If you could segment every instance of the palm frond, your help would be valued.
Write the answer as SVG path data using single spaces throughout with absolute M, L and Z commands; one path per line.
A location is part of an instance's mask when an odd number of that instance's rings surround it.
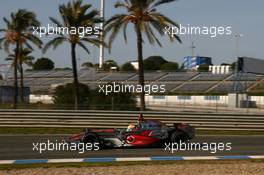
M 31 50 L 33 50 L 33 47 L 27 42 L 23 43 L 27 46 L 26 47 L 30 49 Z
M 89 43 L 98 47 L 101 45 L 104 45 L 102 46 L 107 47 L 106 43 L 100 40 L 101 39 L 93 38 L 82 38 L 81 41 L 85 41 L 85 42 Z
M 52 47 L 54 48 L 52 49 L 55 49 L 61 44 L 65 41 L 68 41 L 68 39 L 64 37 L 57 37 L 53 39 L 47 43 L 44 47 L 42 51 L 44 53 L 46 53 L 49 48 Z
M 151 25 L 156 29 L 154 30 L 157 30 L 160 35 L 163 36 L 164 34 L 164 29 L 166 26 L 165 25 L 161 25 L 158 21 L 154 20 L 150 20 Z
M 127 43 L 128 39 L 127 38 L 127 30 L 128 22 L 125 22 L 123 28 L 123 34 L 125 42 Z
M 27 34 L 27 36 L 26 36 L 28 40 L 40 48 L 42 47 L 43 43 L 38 37 L 32 34 Z
M 77 45 L 79 46 L 83 49 L 89 54 L 90 54 L 90 52 L 86 46 L 81 42 L 78 42 Z
M 118 18 L 123 18 L 128 15 L 124 14 L 118 14 L 113 16 L 105 22 L 106 29 L 109 28 L 110 28 L 111 31 L 111 27 L 108 27 L 108 25 L 112 23 L 114 21 L 120 19 Z
M 33 61 L 35 58 L 34 57 L 29 55 L 30 56 L 23 57 L 23 60 L 22 60 L 25 65 L 26 63 L 26 65 L 31 67 L 32 65 L 33 67 Z
M 82 16 L 81 17 L 81 21 L 87 22 L 85 21 L 92 21 L 90 20 L 96 17 L 100 15 L 98 14 L 100 14 L 98 10 L 93 10 L 89 12 L 90 13 L 85 14 Z
M 11 43 L 9 41 L 5 40 L 3 44 L 3 49 L 4 47 L 5 52 L 10 53 L 9 46 L 10 48 Z
M 84 4 L 84 6 L 83 4 L 81 8 L 82 10 L 82 14 L 85 14 L 87 10 L 91 8 L 93 6 L 90 4 Z
M 15 57 L 15 55 L 14 54 L 10 54 L 10 56 L 9 54 L 7 58 L 5 58 L 5 61 L 13 61 Z
M 3 37 L 1 38 L 0 39 L 0 49 L 2 49 L 2 45 L 3 41 L 7 38 Z
M 153 8 L 161 5 L 164 4 L 176 1 L 178 0 L 161 0 L 157 1 L 155 4 L 154 2 Z
M 122 18 L 121 20 L 120 18 L 117 22 L 116 20 L 116 24 L 115 22 L 113 26 L 112 32 L 109 38 L 109 44 L 108 42 L 109 48 L 110 53 L 111 51 L 112 44 L 118 34 L 118 33 L 121 28 L 123 24 L 124 26 L 124 23 L 121 23 Z
M 156 43 L 161 47 L 162 47 L 162 45 L 156 36 L 153 30 L 150 25 L 151 24 L 147 24 L 147 29 L 150 34 L 153 38 L 153 41 L 154 39 Z
M 182 41 L 178 35 L 174 34 L 173 37 L 180 43 L 182 43 Z
M 8 27 L 10 27 L 10 21 L 8 20 L 4 17 L 3 19 L 7 26 Z
M 147 24 L 146 22 L 144 25 L 144 31 L 146 35 L 148 40 L 151 45 L 155 43 L 155 39 L 153 37 L 152 33 L 151 33 L 148 25 Z
M 63 25 L 56 19 L 52 17 L 49 17 L 50 21 L 51 21 L 59 27 L 63 27 Z
M 159 20 L 160 23 L 164 23 L 168 25 L 172 25 L 178 28 L 179 28 L 179 24 L 175 22 L 169 18 L 162 14 L 157 12 L 153 13 L 151 15 L 152 18 L 157 18 L 155 19 Z
M 115 8 L 119 8 L 122 7 L 127 9 L 128 11 L 129 9 L 130 8 L 128 3 L 124 3 L 119 1 L 117 2 L 116 2 L 114 6 Z
M 0 32 L 6 32 L 8 30 L 4 29 L 0 29 Z

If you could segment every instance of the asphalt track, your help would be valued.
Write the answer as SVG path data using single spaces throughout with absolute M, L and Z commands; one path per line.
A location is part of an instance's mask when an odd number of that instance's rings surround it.
M 39 152 L 33 150 L 33 143 L 40 142 L 47 142 L 47 140 L 53 141 L 60 140 L 64 137 L 63 136 L 45 135 L 32 135 L 10 136 L 6 136 L 2 135 L 0 138 L 0 160 L 28 159 L 50 159 L 73 158 L 108 157 L 138 157 L 161 156 L 216 156 L 249 155 L 264 155 L 264 136 L 199 136 L 192 140 L 192 142 L 197 143 L 217 143 L 221 142 L 226 143 L 231 142 L 232 151 L 218 151 L 215 153 L 210 153 L 210 151 L 200 151 L 196 150 L 188 151 L 176 151 L 173 153 L 167 149 L 165 152 L 165 146 L 162 148 L 134 148 L 110 149 L 95 151 L 86 151 L 85 153 L 81 154 L 76 151 L 47 151 L 40 154 Z

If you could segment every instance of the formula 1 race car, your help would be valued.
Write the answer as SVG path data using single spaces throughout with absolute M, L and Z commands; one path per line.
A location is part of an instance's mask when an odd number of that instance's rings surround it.
M 65 141 L 69 143 L 75 142 L 90 143 L 98 143 L 100 148 L 104 148 L 129 147 L 154 147 L 161 146 L 166 142 L 172 142 L 174 143 L 179 141 L 184 142 L 194 138 L 195 134 L 195 129 L 188 124 L 182 123 L 174 123 L 173 127 L 169 127 L 157 120 L 145 120 L 141 113 L 138 119 L 137 125 L 129 125 L 127 129 L 109 129 L 97 130 L 85 129 L 85 131 L 79 134 L 71 136 Z

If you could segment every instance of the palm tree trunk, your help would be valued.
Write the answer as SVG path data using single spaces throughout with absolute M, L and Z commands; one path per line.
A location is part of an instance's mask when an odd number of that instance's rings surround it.
M 18 89 L 17 74 L 17 64 L 20 53 L 19 54 L 20 50 L 20 45 L 18 41 L 16 44 L 15 56 L 14 63 L 14 84 L 13 91 L 14 89 L 13 96 L 13 108 L 16 109 L 17 107 L 17 101 Z
M 77 110 L 79 107 L 80 97 L 79 90 L 79 86 L 78 75 L 77 68 L 76 53 L 76 44 L 74 43 L 71 44 L 71 48 L 72 64 L 73 71 L 74 85 L 74 91 L 75 95 L 74 93 L 75 99 L 75 109 Z
M 24 84 L 23 77 L 24 79 L 23 72 L 23 62 L 21 52 L 22 48 L 20 45 L 19 60 L 19 64 L 20 68 L 19 66 L 20 78 L 20 102 L 23 103 L 24 101 Z
M 138 66 L 139 83 L 140 84 L 142 88 L 142 92 L 140 94 L 140 110 L 143 111 L 145 110 L 145 99 L 144 82 L 144 73 L 143 56 L 143 48 L 142 44 L 143 40 L 142 38 L 142 34 L 138 25 L 136 25 L 137 41 L 138 58 L 138 64 L 139 68 Z
M 24 80 L 23 71 L 23 66 L 22 68 L 23 64 L 22 66 L 23 63 L 21 63 L 22 61 L 18 61 L 21 62 L 19 63 L 20 65 L 20 69 L 19 67 L 20 73 L 20 99 L 23 104 L 24 100 L 24 81 L 23 78 Z

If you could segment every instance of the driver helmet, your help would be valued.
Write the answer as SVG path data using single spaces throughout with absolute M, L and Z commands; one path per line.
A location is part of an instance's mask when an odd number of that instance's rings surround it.
M 128 124 L 127 131 L 132 131 L 135 127 L 135 125 L 131 124 L 129 126 Z

